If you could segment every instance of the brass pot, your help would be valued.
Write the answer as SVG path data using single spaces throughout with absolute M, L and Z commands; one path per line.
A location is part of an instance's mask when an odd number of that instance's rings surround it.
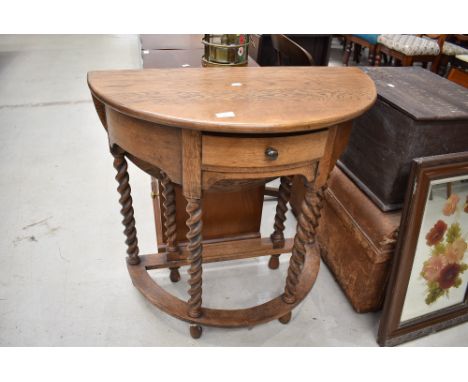
M 202 59 L 204 66 L 245 66 L 248 62 L 248 47 L 250 39 L 248 34 L 205 34 L 205 35 L 201 42 L 204 44 L 204 55 Z

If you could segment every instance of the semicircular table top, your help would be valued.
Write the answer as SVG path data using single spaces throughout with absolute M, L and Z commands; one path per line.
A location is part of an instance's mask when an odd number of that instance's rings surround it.
M 319 129 L 352 119 L 360 115 L 372 106 L 376 98 L 376 89 L 373 81 L 358 68 L 338 67 L 231 67 L 229 68 L 190 68 L 96 71 L 88 73 L 88 83 L 94 97 L 110 107 L 129 116 L 163 125 L 214 132 L 235 133 L 284 133 Z

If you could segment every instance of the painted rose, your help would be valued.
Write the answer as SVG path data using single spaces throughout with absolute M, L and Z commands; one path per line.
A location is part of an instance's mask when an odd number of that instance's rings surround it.
M 456 194 L 451 194 L 445 203 L 442 211 L 445 216 L 449 216 L 453 214 L 456 210 L 457 205 L 460 199 L 458 195 Z
M 463 259 L 465 251 L 466 251 L 467 247 L 467 243 L 461 238 L 460 238 L 456 240 L 451 244 L 449 244 L 446 248 L 445 255 L 449 263 L 459 263 Z
M 438 280 L 440 288 L 445 289 L 451 288 L 451 287 L 455 285 L 455 283 L 459 275 L 461 268 L 460 264 L 455 263 L 453 264 L 449 264 L 444 267 L 440 272 L 439 280 Z
M 442 240 L 447 229 L 447 225 L 444 221 L 440 220 L 439 219 L 427 234 L 425 238 L 426 238 L 426 242 L 429 247 L 438 243 Z
M 422 276 L 427 280 L 431 282 L 438 281 L 442 270 L 447 264 L 447 260 L 445 256 L 441 255 L 435 255 L 437 256 L 432 256 L 429 260 L 425 262 L 423 267 Z

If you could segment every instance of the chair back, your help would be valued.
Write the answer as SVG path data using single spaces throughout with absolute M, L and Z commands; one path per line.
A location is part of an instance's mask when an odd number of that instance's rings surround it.
M 468 35 L 464 34 L 458 34 L 454 35 L 455 42 L 459 45 L 465 48 L 468 48 Z
M 284 35 L 278 34 L 276 35 L 271 35 L 272 44 L 276 54 L 276 66 L 314 66 L 315 64 L 314 60 L 310 53 L 298 44 Z

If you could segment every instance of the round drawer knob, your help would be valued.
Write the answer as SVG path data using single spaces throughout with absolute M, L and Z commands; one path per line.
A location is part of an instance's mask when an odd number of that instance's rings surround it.
M 278 157 L 278 152 L 275 148 L 269 147 L 265 150 L 265 154 L 269 159 L 274 160 L 276 160 Z

